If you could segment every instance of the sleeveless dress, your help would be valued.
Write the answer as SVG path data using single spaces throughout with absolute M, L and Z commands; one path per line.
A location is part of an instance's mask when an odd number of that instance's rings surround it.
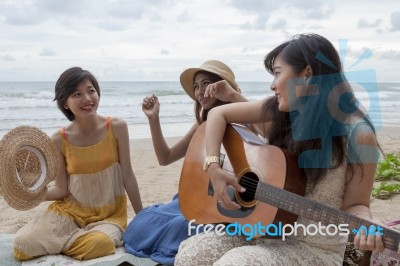
M 61 129 L 62 139 L 62 153 L 65 159 L 68 176 L 68 196 L 62 200 L 54 201 L 42 216 L 35 218 L 18 231 L 14 243 L 14 256 L 21 261 L 44 255 L 61 253 L 81 260 L 94 258 L 111 254 L 115 252 L 116 246 L 122 246 L 122 233 L 127 224 L 127 201 L 119 161 L 117 141 L 113 134 L 111 126 L 111 119 L 107 117 L 107 132 L 105 138 L 96 144 L 85 147 L 74 146 L 67 141 L 65 129 Z
M 137 214 L 129 224 L 123 235 L 124 248 L 127 252 L 139 257 L 149 258 L 156 262 L 166 265 L 173 265 L 175 260 L 175 255 L 177 254 L 180 243 L 189 237 L 188 230 L 189 223 L 183 215 L 179 207 L 179 198 L 176 194 L 170 202 L 163 204 L 157 204 L 147 207 Z M 196 230 L 192 230 L 191 235 L 196 234 Z
M 182 242 L 175 260 L 175 265 L 269 265 L 273 266 L 278 265 L 302 265 L 306 266 L 313 265 L 342 265 L 344 257 L 345 245 L 348 237 L 339 234 L 333 235 L 325 235 L 317 234 L 313 236 L 309 235 L 304 236 L 303 232 L 300 227 L 297 235 L 288 237 L 284 241 L 280 239 L 273 239 L 259 238 L 248 241 L 242 236 L 230 236 L 226 235 L 220 236 L 213 234 L 198 234 Z M 325 205 L 338 209 L 342 208 L 345 189 L 347 162 L 345 161 L 342 165 L 335 169 L 330 169 L 327 174 L 317 185 L 312 192 L 310 184 L 307 184 L 305 198 L 312 199 L 317 201 Z M 318 222 L 313 221 L 299 215 L 297 222 L 298 224 L 302 224 L 306 227 L 311 224 L 318 226 Z M 361 125 L 369 127 L 366 123 L 361 121 L 352 125 L 347 136 L 352 137 L 353 129 Z

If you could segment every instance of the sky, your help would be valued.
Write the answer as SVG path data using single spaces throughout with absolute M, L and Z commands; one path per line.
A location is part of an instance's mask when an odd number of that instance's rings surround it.
M 0 81 L 55 81 L 63 71 L 72 66 L 79 66 L 90 71 L 101 81 L 178 81 L 180 73 L 186 68 L 197 67 L 207 59 L 218 59 L 229 65 L 235 73 L 237 81 L 271 81 L 273 77 L 264 70 L 263 61 L 266 54 L 275 47 L 296 34 L 313 32 L 328 38 L 339 50 L 339 41 L 347 44 L 344 71 L 375 70 L 377 82 L 400 82 L 400 2 L 396 0 L 310 0 L 306 1 L 288 0 L 202 0 L 198 1 L 172 0 L 0 0 Z M 366 59 L 351 67 L 360 57 Z

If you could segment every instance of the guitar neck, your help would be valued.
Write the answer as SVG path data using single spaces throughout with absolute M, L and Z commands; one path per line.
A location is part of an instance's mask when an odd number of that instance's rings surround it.
M 372 225 L 378 226 L 377 225 L 366 220 L 337 209 L 322 204 L 310 199 L 305 198 L 293 193 L 270 185 L 262 182 L 258 182 L 255 198 L 260 201 L 267 203 L 278 208 L 312 220 L 320 222 L 325 225 L 333 224 L 337 225 L 342 224 L 349 224 L 348 228 L 351 234 L 355 235 L 360 227 L 364 226 L 368 229 Z M 395 251 L 400 252 L 400 233 L 391 229 L 382 227 L 382 237 L 384 245 L 387 248 Z

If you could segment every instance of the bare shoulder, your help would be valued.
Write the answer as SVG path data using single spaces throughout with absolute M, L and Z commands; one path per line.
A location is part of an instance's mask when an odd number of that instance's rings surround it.
M 352 133 L 353 137 L 352 139 L 355 140 L 356 144 L 363 144 L 376 145 L 377 143 L 376 135 L 372 127 L 366 122 L 361 122 L 354 128 Z
M 122 119 L 117 117 L 113 117 L 111 121 L 111 126 L 113 131 L 117 137 L 127 133 L 127 125 L 126 121 Z
M 56 131 L 56 132 L 52 134 L 51 138 L 59 150 L 61 150 L 62 142 L 62 136 L 60 130 Z
M 112 125 L 113 129 L 119 128 L 123 127 L 121 128 L 127 127 L 127 124 L 125 120 L 121 118 L 117 117 L 112 117 L 111 122 L 111 127 Z

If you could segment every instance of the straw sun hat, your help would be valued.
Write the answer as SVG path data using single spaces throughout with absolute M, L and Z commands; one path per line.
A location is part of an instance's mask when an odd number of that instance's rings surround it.
M 35 127 L 25 126 L 20 126 L 13 129 L 6 134 L 0 142 L 0 187 L 5 201 L 12 207 L 18 210 L 27 210 L 36 206 L 42 201 L 47 189 L 46 185 L 55 178 L 59 164 L 59 156 L 56 148 L 52 140 L 43 132 Z
M 220 61 L 216 60 L 209 60 L 205 62 L 198 68 L 190 68 L 181 73 L 180 80 L 182 86 L 186 92 L 192 99 L 196 101 L 195 94 L 193 86 L 194 77 L 198 71 L 203 71 L 210 72 L 217 75 L 228 82 L 232 88 L 239 92 L 241 91 L 235 80 L 234 74 L 230 68 L 225 64 Z

